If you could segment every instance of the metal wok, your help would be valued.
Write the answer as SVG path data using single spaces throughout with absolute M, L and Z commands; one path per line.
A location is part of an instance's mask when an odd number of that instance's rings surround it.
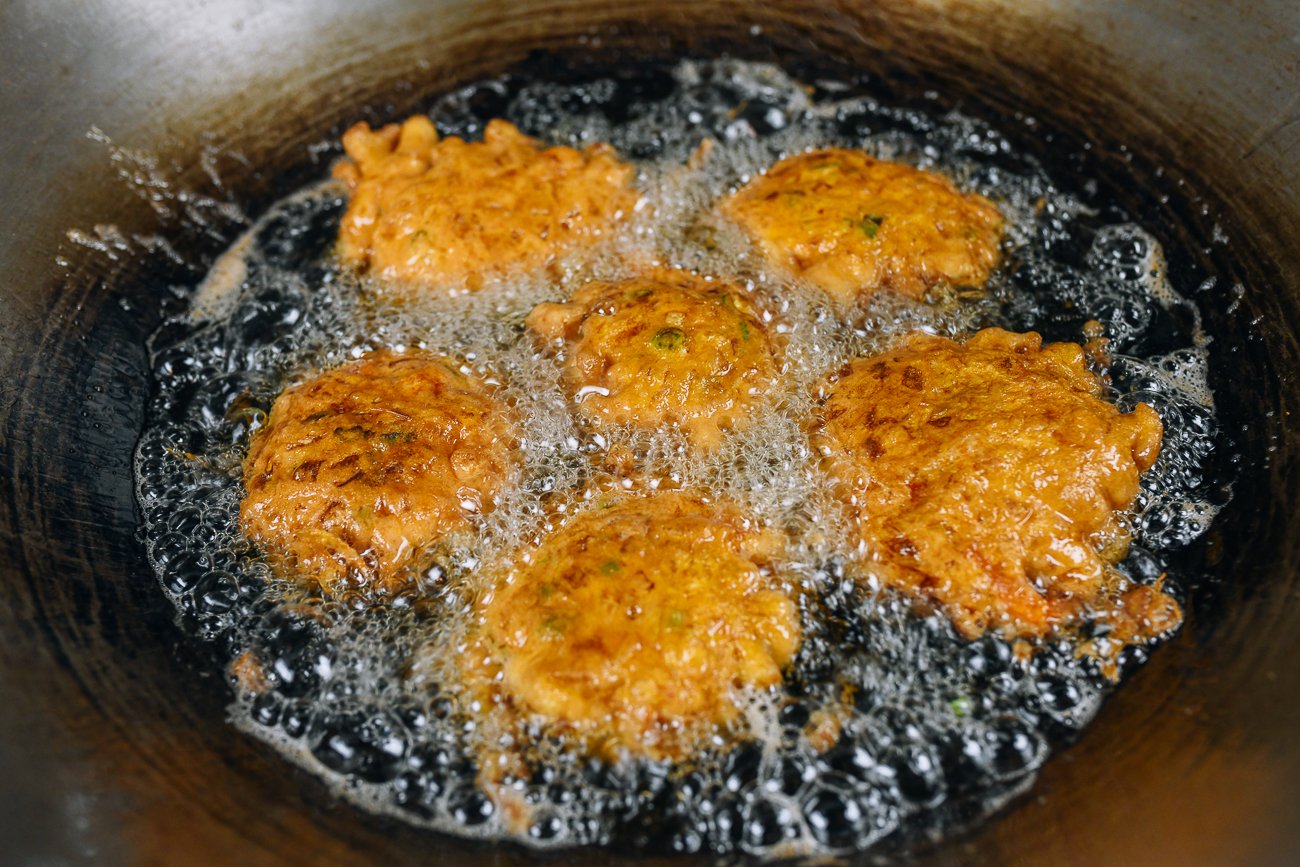
M 0 8 L 0 581 L 0 860 L 12 863 L 527 863 L 535 856 L 522 850 L 444 839 L 359 813 L 224 722 L 227 687 L 202 648 L 184 638 L 142 555 L 131 485 L 131 455 L 149 388 L 145 348 L 169 284 L 188 282 L 240 229 L 235 210 L 253 216 L 278 196 L 326 171 L 309 148 L 357 118 L 390 119 L 451 86 L 526 62 L 585 67 L 644 58 L 730 54 L 812 70 L 873 75 L 882 94 L 905 102 L 935 90 L 940 104 L 992 119 L 1060 177 L 1095 177 L 1116 203 L 1163 240 L 1179 287 L 1215 280 L 1198 294 L 1212 338 L 1213 382 L 1226 430 L 1216 470 L 1236 475 L 1235 496 L 1208 536 L 1179 559 L 1197 579 L 1185 628 L 1118 692 L 1079 743 L 1052 759 L 1032 793 L 974 831 L 912 856 L 931 863 L 1291 864 L 1300 853 L 1300 665 L 1300 413 L 1296 413 L 1300 315 L 1300 7 L 1293 2 L 899 0 L 810 2 L 359 0 L 274 5 L 250 0 L 136 0 L 111 4 L 14 0 Z M 583 862 L 592 853 L 547 858 Z

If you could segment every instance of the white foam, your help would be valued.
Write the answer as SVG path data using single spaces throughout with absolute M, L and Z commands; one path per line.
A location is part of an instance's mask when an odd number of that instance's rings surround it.
M 940 119 L 928 140 L 888 128 L 850 140 L 837 124 L 873 102 L 847 97 L 812 106 L 805 90 L 776 67 L 730 62 L 681 64 L 675 72 L 684 96 L 645 108 L 620 126 L 588 112 L 565 109 L 565 86 L 533 83 L 510 111 L 549 120 L 547 136 L 557 142 L 662 140 L 662 156 L 637 164 L 643 203 L 599 248 L 566 256 L 549 273 L 509 278 L 478 293 L 428 297 L 397 307 L 374 302 L 373 286 L 334 270 L 321 285 L 305 286 L 300 275 L 281 273 L 271 283 L 298 297 L 311 328 L 244 351 L 258 367 L 248 374 L 252 392 L 267 400 L 287 383 L 381 346 L 415 347 L 445 355 L 493 386 L 517 418 L 520 476 L 474 531 L 450 537 L 420 588 L 438 616 L 417 615 L 410 607 L 367 608 L 358 600 L 297 602 L 324 619 L 332 652 L 324 686 L 303 711 L 322 718 L 348 702 L 385 706 L 417 703 L 449 684 L 448 662 L 462 642 L 474 601 L 488 592 L 504 558 L 526 550 L 584 502 L 583 488 L 605 472 L 607 452 L 637 454 L 649 488 L 662 479 L 709 490 L 742 504 L 759 522 L 786 532 L 791 540 L 776 571 L 810 596 L 839 593 L 825 568 L 854 554 L 805 433 L 819 381 L 851 359 L 878 351 L 909 329 L 959 336 L 1000 315 L 999 276 L 988 298 L 931 305 L 880 295 L 846 322 L 812 289 L 772 272 L 714 207 L 717 200 L 785 155 L 827 145 L 851 145 L 941 170 L 998 202 L 1008 220 L 1008 246 L 1014 251 L 1036 243 L 1035 221 L 1044 207 L 1066 217 L 1085 216 L 1088 209 L 1037 174 L 982 170 L 978 153 L 1006 148 L 996 134 L 959 115 Z M 649 262 L 679 266 L 746 286 L 770 312 L 769 328 L 783 341 L 785 376 L 758 407 L 750 424 L 705 456 L 692 453 L 673 432 L 644 433 L 614 428 L 595 436 L 574 424 L 554 360 L 523 333 L 524 317 L 539 302 L 564 299 L 586 280 L 628 277 Z M 861 661 L 857 687 L 904 706 L 924 724 L 952 729 L 950 701 L 976 690 L 962 664 L 938 658 L 916 618 L 869 591 L 855 609 L 870 626 L 873 651 L 907 662 L 881 671 Z M 570 830 L 548 841 L 531 838 L 504 824 L 501 811 L 472 828 L 455 821 L 445 792 L 418 815 L 396 806 L 393 787 L 327 773 L 302 740 L 255 721 L 253 697 L 243 697 L 230 708 L 234 722 L 303 766 L 336 782 L 340 795 L 369 809 L 468 837 L 515 836 L 537 847 L 601 841 L 608 829 L 574 836 L 596 808 L 589 799 L 563 803 L 529 790 L 534 814 L 555 814 Z M 190 485 L 225 485 L 207 501 L 198 519 L 225 530 L 206 537 L 146 528 L 155 565 L 165 574 L 168 545 L 186 544 L 209 557 L 246 548 L 235 527 L 243 443 L 213 444 L 205 460 L 219 471 L 215 482 L 182 458 L 136 456 L 141 502 L 186 502 Z M 328 181 L 292 197 L 255 225 L 220 259 L 194 297 L 189 322 L 200 329 L 219 329 L 277 270 L 258 250 L 253 238 L 284 206 L 338 194 Z M 1205 341 L 1166 356 L 1143 360 L 1158 386 L 1209 407 Z M 746 727 L 762 744 L 764 768 L 789 755 L 813 756 L 808 745 L 783 746 L 779 698 L 765 692 L 744 702 Z M 1166 306 L 1186 303 L 1165 278 L 1159 245 L 1134 226 L 1106 228 L 1146 242 L 1145 277 L 1123 285 Z M 412 745 L 473 744 L 477 736 L 455 715 L 404 731 Z M 826 855 L 803 816 L 797 797 L 759 792 L 793 815 L 797 834 L 774 851 Z M 1162 503 L 1182 503 L 1190 526 L 1203 528 L 1211 516 L 1204 502 L 1178 494 L 1173 472 L 1157 476 L 1173 491 Z M 763 103 L 771 130 L 760 136 L 734 103 L 720 102 L 719 82 L 739 101 Z M 853 710 L 845 730 L 866 739 L 880 721 Z M 237 643 L 258 648 L 259 617 L 236 624 Z M 180 436 L 167 422 L 154 419 L 144 441 Z M 244 566 L 292 600 L 294 589 L 274 581 L 263 565 Z M 710 781 L 722 780 L 721 749 L 700 770 Z M 686 161 L 705 136 L 716 140 L 708 158 Z M 1101 267 L 1080 277 L 1110 286 L 1115 274 Z M 451 96 L 439 110 L 462 112 L 467 96 Z M 898 806 L 870 840 L 899 822 Z M 449 787 L 474 784 L 464 778 L 447 780 Z M 152 476 L 156 462 L 173 476 Z M 174 520 L 164 509 L 155 522 Z

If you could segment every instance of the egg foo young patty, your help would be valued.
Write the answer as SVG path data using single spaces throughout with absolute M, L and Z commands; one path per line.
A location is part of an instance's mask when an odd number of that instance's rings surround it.
M 527 327 L 559 350 L 563 382 L 580 419 L 590 428 L 619 423 L 650 430 L 669 424 L 678 426 L 693 444 L 706 449 L 718 444 L 725 430 L 741 427 L 749 420 L 751 410 L 780 374 L 779 351 L 749 293 L 735 284 L 710 281 L 684 271 L 664 270 L 612 283 L 592 282 L 581 288 L 568 303 L 538 305 L 527 318 Z
M 248 537 L 262 547 L 279 570 L 305 583 L 319 584 L 326 592 L 339 592 L 352 586 L 382 592 L 402 587 L 407 567 L 415 565 L 427 548 L 449 532 L 470 527 L 472 516 L 487 512 L 511 474 L 511 427 L 503 409 L 479 383 L 430 355 L 380 350 L 284 391 L 274 402 L 265 425 L 253 437 L 244 466 L 246 494 L 240 507 L 239 522 Z
M 946 177 L 898 163 L 879 160 L 859 150 L 830 148 L 784 158 L 722 203 L 721 209 L 751 236 L 769 262 L 819 287 L 842 306 L 884 289 L 919 299 L 935 284 L 982 287 L 998 262 L 1003 220 L 995 205 L 981 195 L 961 193 Z
M 853 362 L 822 403 L 814 436 L 854 518 L 853 531 L 870 551 L 870 566 L 889 586 L 940 606 L 966 638 L 994 630 L 1008 637 L 1039 637 L 1094 621 L 1110 628 L 1112 646 L 1158 637 L 1181 622 L 1179 605 L 1159 589 L 1129 582 L 1112 568 L 1128 548 L 1122 513 L 1136 500 L 1140 475 L 1154 463 L 1161 445 L 1162 423 L 1153 408 L 1141 403 L 1127 415 L 1100 398 L 1100 383 L 1085 365 L 1082 348 L 1066 343 L 1043 345 L 1039 336 L 990 328 L 961 343 L 916 332 L 885 353 Z
M 617 160 L 608 146 L 596 143 L 580 151 L 567 147 L 545 147 L 504 120 L 491 120 L 486 126 L 482 142 L 468 142 L 453 136 L 441 140 L 428 117 L 414 116 L 399 126 L 394 123 L 376 130 L 361 122 L 343 134 L 343 143 L 348 159 L 335 166 L 334 175 L 347 185 L 351 197 L 339 231 L 338 251 L 342 260 L 398 285 L 386 291 L 417 286 L 477 290 L 487 278 L 515 270 L 539 267 L 570 248 L 592 244 L 631 211 L 638 197 L 631 185 L 634 168 Z
M 481 607 L 464 660 L 473 695 L 487 688 L 521 714 L 538 716 L 575 733 L 599 753 L 671 757 L 691 746 L 693 730 L 732 722 L 739 713 L 735 694 L 740 688 L 776 686 L 801 642 L 796 604 L 768 572 L 767 562 L 776 552 L 776 541 L 733 505 L 675 491 L 598 505 L 579 513 L 547 539 L 496 586 Z

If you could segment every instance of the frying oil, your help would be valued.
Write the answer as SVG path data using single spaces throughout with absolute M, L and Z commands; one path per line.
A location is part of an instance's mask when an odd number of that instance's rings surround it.
M 239 682 L 231 719 L 365 808 L 450 833 L 548 847 L 617 843 L 682 852 L 826 855 L 928 837 L 994 808 L 1029 785 L 1050 749 L 1091 720 L 1108 686 L 1104 678 L 1064 641 L 1023 660 L 999 637 L 961 641 L 941 615 L 922 616 L 888 593 L 846 579 L 847 535 L 807 441 L 805 424 L 823 376 L 915 329 L 958 337 L 990 324 L 1083 342 L 1085 321 L 1097 319 L 1110 343 L 1109 396 L 1127 410 L 1140 400 L 1157 408 L 1166 426 L 1166 443 L 1135 508 L 1133 554 L 1119 567 L 1141 582 L 1160 576 L 1167 553 L 1199 536 L 1214 516 L 1204 467 L 1217 431 L 1196 309 L 1166 280 L 1159 243 L 1137 225 L 1106 224 L 993 129 L 966 117 L 897 109 L 831 86 L 812 91 L 770 65 L 696 61 L 640 74 L 574 83 L 504 78 L 477 83 L 438 99 L 429 112 L 442 133 L 473 138 L 497 115 L 552 143 L 609 142 L 636 167 L 641 198 L 633 215 L 593 249 L 569 255 L 545 273 L 510 277 L 477 293 L 391 305 L 333 262 L 331 245 L 346 203 L 342 188 L 327 180 L 276 204 L 217 264 L 194 294 L 189 312 L 163 325 L 150 344 L 157 386 L 135 462 L 150 561 L 187 630 L 219 647 Z M 450 666 L 471 610 L 503 563 L 588 503 L 583 491 L 661 484 L 711 490 L 791 540 L 775 568 L 800 598 L 805 643 L 780 689 L 747 697 L 743 732 L 715 740 L 686 762 L 596 761 L 539 730 L 535 742 L 512 745 L 528 766 L 485 790 L 483 726 L 459 701 Z M 379 605 L 366 597 L 317 598 L 273 575 L 237 529 L 241 465 L 251 434 L 282 389 L 379 347 L 418 348 L 445 356 L 487 382 L 519 418 L 520 478 L 472 531 L 452 536 L 410 593 Z M 617 279 L 654 264 L 689 268 L 749 292 L 783 347 L 784 374 L 749 424 L 708 455 L 693 454 L 672 432 L 585 431 L 574 424 L 555 364 L 524 332 L 523 320 L 537 302 L 564 300 L 587 279 Z M 850 146 L 940 172 L 996 201 L 1008 223 L 1006 262 L 979 298 L 937 297 L 927 304 L 881 294 L 850 315 L 830 309 L 817 293 L 771 270 L 715 208 L 720 199 L 785 155 L 823 146 Z M 635 455 L 637 478 L 620 479 L 613 454 Z

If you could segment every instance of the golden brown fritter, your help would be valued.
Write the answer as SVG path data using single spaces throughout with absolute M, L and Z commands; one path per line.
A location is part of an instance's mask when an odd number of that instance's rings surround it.
M 749 412 L 779 375 L 779 352 L 750 295 L 734 284 L 709 280 L 681 271 L 660 270 L 614 283 L 593 282 L 581 288 L 567 304 L 539 304 L 528 317 L 527 327 L 552 344 L 560 343 L 564 384 L 582 421 L 592 429 L 608 424 L 628 424 L 645 430 L 672 424 L 682 430 L 693 444 L 706 449 L 720 441 L 724 430 L 739 428 L 749 420 Z
M 1140 474 L 1156 461 L 1163 429 L 1156 412 L 1143 403 L 1126 415 L 1099 397 L 1100 387 L 1077 344 L 1042 344 L 1039 336 L 987 328 L 960 345 L 945 338 L 913 333 L 890 351 L 852 363 L 824 400 L 813 436 L 853 516 L 855 531 L 870 553 L 870 567 L 887 585 L 941 606 L 961 633 L 970 638 L 990 630 L 1029 639 L 1077 626 L 1090 618 L 1108 626 L 1117 645 L 1154 637 L 1175 627 L 1182 618 L 1177 603 L 1158 589 L 1129 583 L 1112 568 L 1128 547 L 1124 516 L 1138 494 Z
M 486 689 L 520 714 L 536 716 L 580 737 L 594 751 L 611 757 L 621 751 L 663 757 L 689 748 L 702 731 L 733 721 L 739 713 L 735 696 L 740 688 L 774 686 L 799 646 L 800 630 L 795 602 L 777 586 L 766 567 L 777 543 L 734 506 L 677 491 L 603 502 L 576 515 L 514 568 L 486 599 L 464 658 L 472 696 Z
M 722 203 L 722 210 L 748 232 L 770 262 L 823 289 L 834 301 L 845 306 L 883 289 L 920 299 L 935 283 L 982 287 L 998 261 L 1003 219 L 995 206 L 981 195 L 961 193 L 947 178 L 902 164 L 879 160 L 859 150 L 832 148 L 786 157 Z
M 453 291 L 480 288 L 485 279 L 512 271 L 540 267 L 564 251 L 592 244 L 632 210 L 638 195 L 631 187 L 633 168 L 617 160 L 608 146 L 597 144 L 580 151 L 566 147 L 546 148 L 505 121 L 493 120 L 486 127 L 483 142 L 468 143 L 454 136 L 440 140 L 432 123 L 424 115 L 372 131 L 366 123 L 357 124 L 342 137 L 348 159 L 335 166 L 334 175 L 346 183 L 352 195 L 341 224 L 338 249 L 342 259 L 400 286 L 435 286 Z
M 335 593 L 353 586 L 382 593 L 402 586 L 405 568 L 418 563 L 421 553 L 447 533 L 470 527 L 472 516 L 492 510 L 498 492 L 512 475 L 512 428 L 504 409 L 480 384 L 434 357 L 414 352 L 401 354 L 386 350 L 373 353 L 286 390 L 275 400 L 265 426 L 255 433 L 243 470 L 247 493 L 240 510 L 241 527 L 285 574 Z

